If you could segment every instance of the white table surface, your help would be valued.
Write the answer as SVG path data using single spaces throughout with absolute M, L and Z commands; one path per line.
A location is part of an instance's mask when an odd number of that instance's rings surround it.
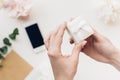
M 39 66 L 44 70 L 47 72 L 46 70 L 50 70 L 50 76 L 53 76 L 51 72 L 51 68 L 47 54 L 47 52 L 45 51 L 38 54 L 35 54 L 32 49 L 32 47 L 30 43 L 26 33 L 25 30 L 26 25 L 29 25 L 37 21 L 42 32 L 44 37 L 51 31 L 57 27 L 60 24 L 66 20 L 70 19 L 71 17 L 80 16 L 84 16 L 84 18 L 88 20 L 99 32 L 109 38 L 116 46 L 120 48 L 120 24 L 119 22 L 115 24 L 109 25 L 105 24 L 98 19 L 98 17 L 99 7 L 102 2 L 101 0 L 31 0 L 31 1 L 34 5 L 33 4 L 31 15 L 29 20 L 19 20 L 13 19 L 8 15 L 7 11 L 3 10 L 0 11 L 0 37 L 4 37 L 8 35 L 15 27 L 18 27 L 20 31 L 20 35 L 18 36 L 16 41 L 11 41 L 13 42 L 12 49 L 13 49 L 30 64 L 35 68 Z M 77 75 L 75 76 L 75 80 L 119 80 L 120 76 L 120 71 L 119 73 L 116 69 L 109 65 L 97 62 L 83 54 L 81 54 L 80 57 L 80 63 L 79 63 Z M 69 39 L 69 37 L 67 33 L 65 33 L 65 36 L 63 42 L 62 48 L 63 50 L 62 51 L 66 53 L 71 53 L 72 46 L 68 43 Z M 50 79 L 45 79 L 48 80 L 52 80 L 52 78 L 48 78 Z M 3 45 L 1 42 L 0 44 Z

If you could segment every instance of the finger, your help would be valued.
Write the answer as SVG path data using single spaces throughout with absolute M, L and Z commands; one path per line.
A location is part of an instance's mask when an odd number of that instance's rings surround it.
M 97 32 L 96 31 L 93 35 L 93 38 L 97 41 L 101 41 L 103 38 L 103 36 Z
M 66 23 L 65 23 L 61 25 L 60 26 L 59 30 L 56 36 L 56 39 L 58 43 L 58 47 L 60 47 L 62 42 L 64 33 L 66 28 Z
M 52 32 L 44 39 L 45 46 L 48 50 L 50 39 Z
M 72 56 L 71 57 L 76 60 L 80 57 L 79 56 L 80 52 L 85 45 L 86 45 L 87 41 L 83 41 L 82 43 L 78 44 L 77 43 L 73 49 L 72 54 Z
M 67 26 L 66 27 L 66 22 L 64 22 L 64 23 L 60 25 L 57 35 L 57 38 L 63 38 L 64 32 Z
M 50 41 L 51 43 L 54 42 L 56 36 L 59 29 L 60 28 L 56 28 L 54 31 L 53 30 L 50 38 Z
M 101 41 L 102 38 L 103 40 L 103 36 L 96 30 L 91 26 L 92 30 L 93 28 L 94 34 L 92 35 L 95 40 L 97 41 Z

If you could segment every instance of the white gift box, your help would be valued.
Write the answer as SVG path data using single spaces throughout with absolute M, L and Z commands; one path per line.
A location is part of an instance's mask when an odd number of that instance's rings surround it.
M 75 43 L 80 43 L 93 34 L 94 32 L 88 23 L 80 17 L 78 17 L 73 20 L 68 22 L 67 25 L 67 30 L 71 37 L 74 39 Z
M 46 66 L 45 64 L 45 66 L 41 65 L 42 66 L 38 66 L 38 67 L 33 69 L 26 77 L 24 80 L 54 80 L 54 78 L 52 74 L 53 74 L 50 66 Z

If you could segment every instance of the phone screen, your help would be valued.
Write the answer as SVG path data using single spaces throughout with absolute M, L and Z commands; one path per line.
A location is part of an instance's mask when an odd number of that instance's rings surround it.
M 42 35 L 40 31 L 37 23 L 31 25 L 27 27 L 26 26 L 26 31 L 31 42 L 33 48 L 36 48 L 41 46 L 45 44 L 44 43 Z

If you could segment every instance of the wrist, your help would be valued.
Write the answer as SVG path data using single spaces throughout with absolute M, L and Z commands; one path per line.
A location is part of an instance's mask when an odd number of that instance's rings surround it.
M 113 56 L 112 56 L 110 64 L 120 71 L 120 52 L 117 48 L 116 54 L 115 52 Z
M 72 78 L 65 76 L 55 76 L 55 80 L 74 80 Z
M 63 73 L 61 74 L 54 74 L 54 76 L 55 80 L 73 80 L 74 76 L 73 77 L 65 74 Z

